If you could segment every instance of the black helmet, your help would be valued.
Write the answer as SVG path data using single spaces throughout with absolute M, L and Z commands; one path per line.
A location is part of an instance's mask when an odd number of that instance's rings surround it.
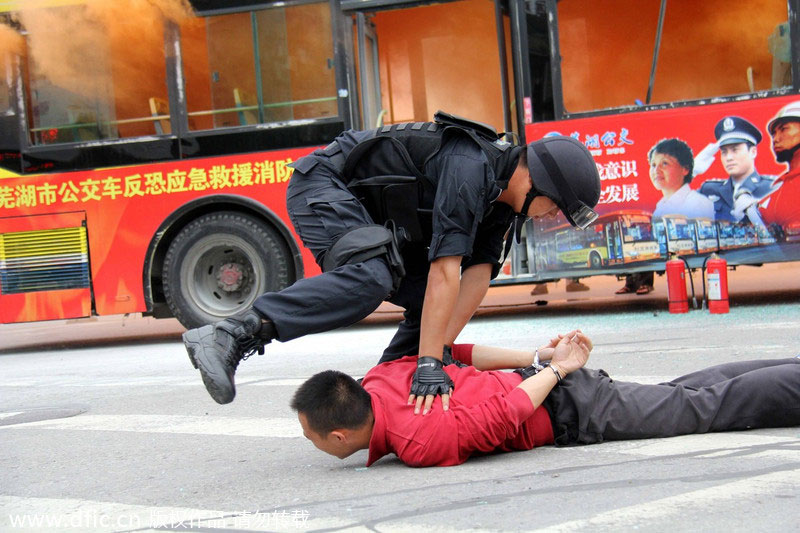
M 545 196 L 557 205 L 572 225 L 584 229 L 599 217 L 593 209 L 599 201 L 601 188 L 596 164 L 588 150 L 582 143 L 572 137 L 562 136 L 552 136 L 529 143 L 527 147 L 527 165 L 533 184 L 523 206 L 522 214 L 526 214 L 531 202 L 535 196 Z

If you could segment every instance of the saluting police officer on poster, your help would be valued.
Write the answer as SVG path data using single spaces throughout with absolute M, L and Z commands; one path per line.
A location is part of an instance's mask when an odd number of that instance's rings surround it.
M 754 206 L 756 201 L 768 193 L 775 177 L 760 175 L 754 166 L 757 153 L 757 147 L 763 136 L 756 126 L 745 119 L 737 116 L 726 116 L 717 123 L 714 132 L 720 152 L 720 160 L 729 177 L 725 179 L 710 179 L 703 183 L 699 192 L 707 196 L 714 203 L 715 219 L 740 222 L 746 219 L 754 225 L 763 225 L 757 210 Z

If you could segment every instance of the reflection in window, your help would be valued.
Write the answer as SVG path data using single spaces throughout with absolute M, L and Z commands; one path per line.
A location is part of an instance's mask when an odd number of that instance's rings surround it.
M 791 85 L 790 50 L 787 4 L 786 0 L 767 0 L 758 3 L 723 0 L 671 0 L 667 4 L 651 104 L 740 94 Z M 581 112 L 621 106 L 631 106 L 646 102 L 659 16 L 660 2 L 642 2 L 634 0 L 608 0 L 601 9 L 586 9 L 586 3 L 579 0 L 562 0 L 557 3 L 564 105 L 567 112 Z
M 728 221 L 720 220 L 722 221 L 717 221 L 718 228 L 719 234 L 719 238 L 724 239 L 732 238 L 734 235 L 734 229 L 732 224 Z
M 667 219 L 668 236 L 672 239 L 690 239 L 693 237 L 691 227 L 685 220 L 679 220 Z
M 338 114 L 337 99 L 333 66 L 333 49 L 331 32 L 330 7 L 327 2 L 268 9 L 260 11 L 191 19 L 181 25 L 181 40 L 190 130 L 200 130 L 289 120 L 332 117 Z
M 556 250 L 559 252 L 566 252 L 571 251 L 572 247 L 572 241 L 570 232 L 566 231 L 561 231 L 556 234 Z
M 584 247 L 601 246 L 605 244 L 605 237 L 602 225 L 597 225 L 593 228 L 589 228 L 585 231 L 579 230 L 570 230 L 579 237 L 577 239 L 583 239 Z
M 697 220 L 697 229 L 698 237 L 702 239 L 707 239 L 716 237 L 716 231 L 715 227 L 711 221 L 705 221 Z
M 653 240 L 652 231 L 651 232 L 652 225 L 648 222 L 642 222 L 638 223 L 633 223 L 629 225 L 623 225 L 623 234 L 625 242 L 636 242 Z
M 27 32 L 27 49 L 26 82 L 31 138 L 34 144 L 44 144 L 160 134 L 157 113 L 169 113 L 163 104 L 167 99 L 166 76 L 164 64 L 164 29 L 161 11 L 147 3 L 136 4 L 108 2 L 21 11 L 19 15 L 21 27 Z

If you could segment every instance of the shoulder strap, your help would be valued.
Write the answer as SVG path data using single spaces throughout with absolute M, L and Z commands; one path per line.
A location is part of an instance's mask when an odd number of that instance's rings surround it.
M 456 126 L 464 129 L 471 130 L 480 135 L 494 141 L 498 140 L 500 137 L 495 129 L 491 126 L 483 123 L 447 113 L 439 109 L 434 115 L 434 122 L 444 125 Z

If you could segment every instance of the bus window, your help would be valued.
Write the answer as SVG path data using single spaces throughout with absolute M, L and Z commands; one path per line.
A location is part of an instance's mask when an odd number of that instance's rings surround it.
M 561 0 L 557 6 L 564 110 L 568 113 L 583 112 L 614 107 L 679 101 L 732 95 L 773 89 L 791 84 L 788 8 L 786 0 L 766 0 L 755 5 L 749 2 L 674 0 L 667 2 L 651 100 L 647 99 L 660 11 L 660 2 L 642 2 L 634 0 L 614 0 L 604 3 L 602 9 L 587 9 L 585 3 L 578 0 Z
M 534 2 L 525 2 L 525 10 L 528 47 L 527 56 L 531 90 L 531 103 L 529 116 L 525 119 L 535 122 L 555 119 L 553 92 L 550 55 L 550 44 L 548 18 L 544 2 L 538 1 Z
M 593 227 L 589 228 L 582 232 L 575 230 L 573 232 L 579 240 L 582 237 L 586 246 L 591 247 L 597 247 L 605 245 L 605 235 L 603 231 L 603 224 L 598 224 Z
M 376 12 L 373 18 L 378 42 L 383 107 L 386 111 L 384 122 L 428 121 L 440 109 L 489 124 L 504 131 L 503 98 L 499 74 L 500 70 L 494 8 L 494 3 L 486 0 L 463 0 L 452 2 Z
M 27 40 L 27 98 L 31 143 L 46 144 L 149 135 L 169 132 L 167 97 L 163 17 L 157 7 L 147 3 L 132 5 L 113 2 L 22 10 L 19 14 L 19 21 Z
M 0 83 L 0 115 L 13 115 L 13 110 L 11 105 L 10 90 L 10 85 L 5 78 Z
M 181 43 L 184 73 L 186 78 L 187 106 L 190 131 L 301 119 L 325 118 L 339 115 L 333 67 L 333 48 L 329 3 L 325 2 L 190 19 L 181 25 Z
M 652 231 L 652 225 L 648 222 L 634 222 L 632 223 L 623 225 L 623 237 L 625 242 L 636 242 L 653 240 Z
M 0 115 L 13 115 L 13 110 L 11 92 L 13 77 L 11 62 L 12 61 L 11 54 L 0 48 L 0 72 L 2 72 L 2 77 L 0 80 Z M 0 39 L 6 39 L 5 32 L 14 32 L 3 24 L 0 28 Z

